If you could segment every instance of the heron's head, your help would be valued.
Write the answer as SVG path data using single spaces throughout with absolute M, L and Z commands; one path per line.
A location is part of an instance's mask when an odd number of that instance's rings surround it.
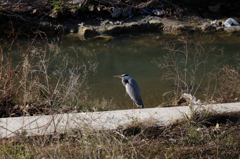
M 124 74 L 120 75 L 113 76 L 116 77 L 120 78 L 129 77 L 128 74 Z

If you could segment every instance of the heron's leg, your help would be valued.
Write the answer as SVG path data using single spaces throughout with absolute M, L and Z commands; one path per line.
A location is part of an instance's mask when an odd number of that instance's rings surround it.
M 133 110 L 134 108 L 134 101 L 133 103 Z

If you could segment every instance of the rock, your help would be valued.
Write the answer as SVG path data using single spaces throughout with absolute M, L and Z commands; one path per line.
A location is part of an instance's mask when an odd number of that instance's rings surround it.
M 74 26 L 70 26 L 69 29 L 69 33 L 77 33 L 77 28 Z
M 123 22 L 119 21 L 121 22 L 117 21 L 113 24 L 118 25 L 122 25 Z
M 93 12 L 94 10 L 94 5 L 92 5 L 88 6 L 88 8 L 89 12 Z
M 141 23 L 138 22 L 131 22 L 124 25 L 126 26 L 125 28 L 128 28 L 128 30 L 130 30 L 130 31 L 135 31 L 136 29 L 140 29 Z M 122 26 L 124 27 L 123 25 Z M 121 25 L 120 25 L 121 26 Z
M 221 4 L 217 4 L 213 6 L 208 6 L 208 9 L 213 12 L 218 12 L 220 8 Z
M 101 8 L 99 7 L 97 7 L 97 11 L 100 12 L 101 12 Z
M 121 10 L 116 8 L 115 9 L 114 7 L 113 12 L 112 14 L 113 18 L 118 18 L 121 14 Z
M 210 23 L 204 23 L 201 27 L 201 29 L 204 31 L 206 31 L 209 30 L 207 31 L 214 30 L 217 28 L 214 26 L 210 25 Z
M 224 25 L 225 27 L 238 26 L 240 25 L 237 21 L 232 18 L 228 18 L 224 23 Z
M 127 23 L 126 25 L 126 23 L 123 25 L 111 25 L 107 26 L 105 31 L 101 33 L 107 33 L 105 34 L 111 33 L 109 34 L 114 33 L 119 33 L 124 31 L 127 32 L 133 32 L 139 30 L 141 30 L 140 23 L 136 22 L 130 22 L 132 23 Z
M 216 30 L 219 31 L 223 31 L 225 29 L 222 27 L 217 27 Z
M 213 20 L 215 21 L 210 21 L 211 25 L 217 25 L 217 20 Z
M 33 14 L 36 14 L 38 10 L 36 9 L 34 9 L 33 12 Z
M 43 11 L 39 9 L 34 9 L 32 13 L 38 16 L 42 15 L 43 13 Z
M 155 15 L 160 16 L 162 13 L 163 12 L 159 9 L 155 9 L 151 12 Z
M 162 25 L 162 22 L 158 20 L 151 20 L 147 23 L 151 24 L 156 25 Z
M 106 27 L 106 30 L 105 31 L 109 33 L 116 33 L 125 29 L 126 28 L 120 25 L 113 25 Z
M 101 28 L 103 25 L 103 27 L 111 22 L 108 21 L 110 20 L 106 20 L 101 22 Z
M 79 26 L 78 30 L 78 34 L 82 35 L 84 37 L 92 37 L 96 35 L 96 32 L 93 27 L 91 27 Z
M 201 101 L 196 99 L 196 97 L 190 94 L 184 93 L 180 98 L 178 102 L 177 103 L 178 105 L 182 105 L 181 104 L 186 102 L 187 104 L 192 105 L 201 105 Z
M 131 7 L 126 7 L 122 12 L 122 16 L 125 17 L 129 17 L 131 15 L 132 11 Z
M 201 27 L 203 31 L 204 30 L 205 31 L 210 25 L 208 23 L 204 23 Z
M 54 11 L 48 16 L 55 19 L 57 19 L 59 15 L 59 12 L 58 11 Z
M 75 17 L 77 16 L 78 12 L 78 10 L 74 8 L 72 8 L 71 11 L 72 16 Z
M 192 29 L 193 31 L 197 31 L 202 30 L 197 26 L 193 26 Z
M 225 27 L 224 30 L 228 32 L 233 32 L 240 31 L 240 26 L 232 26 L 230 27 Z

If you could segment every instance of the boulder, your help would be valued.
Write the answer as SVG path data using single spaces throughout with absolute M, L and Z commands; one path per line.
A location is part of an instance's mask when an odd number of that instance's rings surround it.
M 93 27 L 86 27 L 82 25 L 79 25 L 78 30 L 78 34 L 84 37 L 84 38 L 87 37 L 92 37 L 96 36 L 97 33 L 96 32 Z
M 159 9 L 154 9 L 152 12 L 153 14 L 158 16 L 162 15 L 162 11 Z
M 121 14 L 121 10 L 117 8 L 115 8 L 114 7 L 113 12 L 112 14 L 113 18 L 118 18 Z

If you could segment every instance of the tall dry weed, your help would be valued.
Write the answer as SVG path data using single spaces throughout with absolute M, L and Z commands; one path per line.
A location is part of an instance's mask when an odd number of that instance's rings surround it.
M 214 99 L 217 102 L 222 103 L 226 103 L 235 102 L 239 101 L 240 95 L 240 79 L 239 68 L 235 68 L 232 66 L 230 66 L 226 65 L 221 68 L 218 69 L 221 71 L 219 78 L 219 82 L 218 89 L 216 92 L 216 95 Z
M 218 83 L 218 71 L 217 66 L 221 64 L 221 60 L 223 56 L 223 49 L 218 49 L 212 44 L 213 38 L 208 37 L 209 41 L 204 43 L 200 40 L 198 41 L 194 41 L 187 36 L 183 36 L 176 41 L 166 44 L 165 49 L 169 52 L 161 58 L 157 59 L 153 59 L 153 63 L 155 64 L 164 71 L 162 78 L 163 80 L 172 82 L 172 89 L 163 94 L 163 98 L 167 100 L 163 101 L 171 105 L 173 101 L 177 99 L 184 93 L 189 93 L 195 96 L 197 95 L 206 102 L 207 101 L 212 100 L 216 91 Z M 217 55 L 213 59 L 212 55 Z
M 88 103 L 87 98 L 88 97 L 87 90 L 89 89 L 88 84 L 88 77 L 96 72 L 98 65 L 97 61 L 89 60 L 85 60 L 78 58 L 74 58 L 65 53 L 62 52 L 57 42 L 53 42 L 40 45 L 40 44 L 35 37 L 33 40 L 23 45 L 19 41 L 11 43 L 8 54 L 7 55 L 1 47 L 0 60 L 1 58 L 0 75 L 1 79 L 0 84 L 0 94 L 1 116 L 16 116 L 40 114 L 47 114 L 67 112 L 80 111 L 86 108 L 86 110 L 96 105 L 94 103 L 90 104 Z M 19 56 L 19 62 L 12 64 L 12 58 L 13 54 Z M 18 51 L 11 49 L 13 45 L 16 45 Z

